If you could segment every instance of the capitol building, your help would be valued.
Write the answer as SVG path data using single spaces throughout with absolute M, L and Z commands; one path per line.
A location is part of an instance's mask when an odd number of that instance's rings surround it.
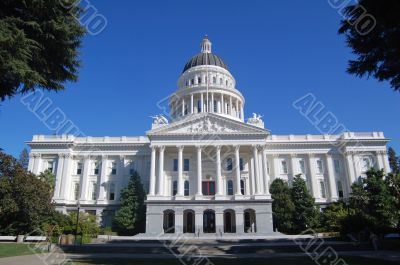
M 168 111 L 155 117 L 145 136 L 97 137 L 78 137 L 71 135 L 35 135 L 28 143 L 31 149 L 28 169 L 36 174 L 48 169 L 56 175 L 54 198 L 57 210 L 65 213 L 77 210 L 78 202 L 81 210 L 97 216 L 102 226 L 110 226 L 114 215 L 119 206 L 121 189 L 127 185 L 131 175 L 136 171 L 140 176 L 148 193 L 146 201 L 146 235 L 191 233 L 198 234 L 229 234 L 265 235 L 273 233 L 271 198 L 269 188 L 273 180 L 279 178 L 291 185 L 295 175 L 301 174 L 316 202 L 323 207 L 332 202 L 349 197 L 351 184 L 364 176 L 366 171 L 371 167 L 389 171 L 386 145 L 389 141 L 382 132 L 344 132 L 339 135 L 275 135 L 265 127 L 262 117 L 256 114 L 245 115 L 245 96 L 237 89 L 235 79 L 222 59 L 213 53 L 211 41 L 206 36 L 201 43 L 201 51 L 187 62 L 179 79 L 177 88 L 167 100 Z M 157 108 L 154 112 L 165 112 Z

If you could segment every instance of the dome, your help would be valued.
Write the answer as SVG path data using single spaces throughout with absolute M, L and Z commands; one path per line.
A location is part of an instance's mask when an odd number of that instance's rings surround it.
M 210 53 L 200 53 L 190 59 L 186 64 L 183 70 L 183 72 L 193 67 L 203 65 L 207 65 L 218 66 L 228 70 L 228 67 L 222 59 L 218 56 L 214 54 Z
M 196 66 L 207 65 L 218 66 L 228 70 L 228 67 L 220 57 L 214 54 L 212 54 L 211 49 L 212 44 L 209 40 L 207 34 L 202 41 L 200 47 L 201 45 L 201 53 L 198 54 L 190 59 L 186 64 L 183 70 L 183 72 L 184 72 L 191 68 Z

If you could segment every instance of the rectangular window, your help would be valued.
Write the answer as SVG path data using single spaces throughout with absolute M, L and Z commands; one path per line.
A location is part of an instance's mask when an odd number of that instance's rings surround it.
M 216 84 L 216 79 L 217 81 L 216 77 L 213 77 L 213 83 Z
M 198 100 L 197 103 L 197 112 L 200 113 L 202 111 L 201 100 Z
M 117 165 L 116 162 L 112 162 L 111 173 L 112 175 L 116 175 L 117 173 L 117 167 L 116 169 Z
M 282 160 L 281 163 L 281 170 L 282 174 L 288 174 L 288 168 L 286 160 Z
M 77 175 L 81 175 L 82 173 L 82 167 L 83 167 L 81 162 L 78 162 L 77 164 L 77 168 L 76 173 Z
M 186 180 L 184 183 L 184 196 L 189 196 L 190 192 L 190 186 L 189 181 Z
M 300 172 L 303 174 L 307 173 L 306 172 L 305 166 L 305 162 L 302 158 L 300 161 L 299 159 L 299 164 Z
M 92 184 L 92 197 L 91 195 L 92 200 L 96 200 L 97 198 L 97 184 L 98 183 L 94 182 Z
M 191 85 L 194 85 L 195 81 L 194 83 L 194 79 L 191 79 Z
M 189 171 L 190 169 L 190 160 L 188 159 L 184 159 L 184 171 Z
M 75 183 L 74 186 L 74 200 L 78 200 L 79 199 L 80 187 L 79 183 Z
M 242 178 L 242 180 L 240 180 L 240 186 L 241 194 L 244 195 L 245 193 L 245 182 Z
M 173 181 L 172 194 L 174 196 L 176 196 L 178 188 L 178 184 L 177 181 Z
M 371 168 L 371 161 L 369 157 L 363 157 L 362 160 L 362 171 L 366 172 L 367 171 Z
M 109 195 L 109 200 L 115 200 L 115 184 L 113 183 L 110 184 Z
M 223 82 L 223 78 L 220 78 L 220 83 L 222 86 Z
M 178 159 L 173 159 L 173 171 L 177 172 L 178 170 Z
M 198 84 L 201 84 L 202 82 L 202 80 L 200 76 L 198 79 Z
M 94 162 L 92 165 L 92 175 L 98 175 L 99 173 L 99 164 L 98 162 Z
M 339 198 L 343 198 L 344 194 L 343 196 L 343 187 L 341 181 L 337 181 L 337 185 L 338 193 Z
M 240 171 L 243 171 L 244 169 L 244 162 L 243 158 L 240 158 Z
M 334 161 L 334 165 L 335 173 L 340 173 L 340 164 L 339 160 L 335 159 Z
M 317 173 L 318 173 L 322 174 L 323 172 L 323 164 L 322 160 L 318 159 L 320 160 L 315 161 L 317 162 Z
M 233 169 L 233 163 L 232 158 L 227 158 L 226 163 L 226 170 L 228 171 L 232 171 Z
M 233 182 L 232 180 L 228 180 L 227 185 L 227 195 L 233 195 Z
M 215 112 L 219 111 L 217 109 L 218 105 L 217 107 L 217 102 L 218 101 L 214 100 L 213 105 L 213 112 L 217 113 Z
M 213 181 L 203 181 L 202 184 L 202 189 L 203 195 L 210 196 L 215 195 L 215 182 Z
M 53 173 L 54 173 L 54 161 L 52 160 L 48 160 L 47 163 L 47 170 L 48 170 Z
M 324 181 L 320 181 L 320 188 L 321 196 L 322 198 L 326 198 L 326 194 L 325 185 Z

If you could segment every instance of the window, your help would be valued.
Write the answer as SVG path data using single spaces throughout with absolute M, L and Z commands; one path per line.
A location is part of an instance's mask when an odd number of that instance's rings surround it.
M 93 175 L 98 175 L 99 173 L 99 163 L 98 162 L 94 162 L 93 165 L 93 173 L 92 171 Z
M 135 161 L 132 161 L 130 164 L 129 172 L 130 176 L 134 175 L 136 170 L 136 166 Z
M 320 181 L 320 188 L 321 196 L 322 198 L 326 198 L 326 194 L 325 185 L 324 181 Z
M 240 181 L 240 186 L 241 194 L 244 195 L 245 193 L 245 182 L 242 178 Z
M 47 170 L 48 170 L 53 173 L 54 173 L 54 161 L 52 160 L 48 160 L 47 163 Z
M 172 195 L 175 196 L 176 196 L 178 187 L 177 183 L 178 185 L 177 181 L 173 181 L 172 190 Z
M 215 195 L 215 182 L 213 181 L 203 181 L 202 184 L 202 191 L 203 195 L 210 196 Z
M 227 185 L 227 195 L 233 195 L 233 182 L 232 180 L 228 180 Z
M 190 189 L 189 185 L 190 187 L 189 181 L 186 180 L 184 183 L 184 196 L 189 196 L 190 191 L 189 187 Z
M 217 102 L 218 101 L 214 100 L 213 105 L 213 112 L 217 112 L 218 111 L 217 109 L 218 105 L 217 107 Z
M 232 158 L 227 158 L 226 163 L 226 170 L 228 171 L 232 171 L 233 167 L 233 165 Z
M 286 160 L 282 160 L 281 163 L 281 170 L 282 174 L 288 174 L 288 168 Z
M 116 166 L 116 162 L 112 162 L 111 170 L 111 174 L 114 175 L 116 175 L 116 170 L 117 172 Z
M 213 77 L 213 82 L 215 85 L 217 81 L 215 80 L 217 80 L 216 77 Z
M 223 78 L 220 78 L 220 83 L 222 86 L 223 82 Z
M 334 168 L 336 173 L 339 173 L 340 171 L 340 164 L 339 160 L 335 159 L 334 162 Z
M 323 165 L 322 160 L 319 159 L 315 162 L 317 162 L 317 173 L 318 173 L 322 174 L 323 172 Z
M 229 103 L 226 103 L 226 106 L 227 114 L 231 114 L 230 105 Z
M 194 79 L 191 79 L 191 85 L 194 85 L 195 81 L 194 83 Z
M 202 111 L 201 100 L 198 100 L 197 103 L 197 112 L 200 113 Z
M 189 80 L 186 80 L 186 86 L 189 86 Z
M 198 84 L 201 84 L 202 82 L 202 81 L 201 77 L 198 77 Z
M 300 161 L 299 159 L 299 164 L 300 172 L 303 174 L 307 173 L 306 172 L 305 166 L 305 162 L 302 158 Z
M 76 173 L 77 175 L 81 175 L 82 173 L 82 163 L 80 162 L 77 163 L 77 168 Z
M 97 198 L 97 184 L 98 183 L 94 182 L 92 184 L 92 197 L 91 195 L 92 200 L 96 200 Z
M 74 186 L 74 200 L 78 200 L 79 199 L 80 187 L 79 183 L 75 183 Z
M 173 162 L 173 171 L 177 172 L 178 170 L 178 159 L 174 159 Z
M 190 169 L 190 160 L 188 159 L 184 159 L 184 171 L 189 171 Z
M 337 185 L 338 193 L 339 198 L 343 198 L 343 188 L 342 183 L 341 181 L 337 181 Z
M 244 162 L 243 158 L 240 158 L 240 171 L 243 171 L 244 169 Z
M 109 200 L 115 200 L 115 184 L 113 183 L 110 184 L 109 195 Z
M 228 86 L 228 80 L 226 80 L 226 86 Z
M 362 169 L 364 172 L 369 170 L 371 167 L 371 161 L 369 157 L 363 157 L 362 160 Z

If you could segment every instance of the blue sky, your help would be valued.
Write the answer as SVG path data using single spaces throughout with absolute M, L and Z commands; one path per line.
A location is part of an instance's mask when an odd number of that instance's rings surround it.
M 299 113 L 292 105 L 295 100 L 311 92 L 325 106 L 325 111 L 331 111 L 342 124 L 352 131 L 384 131 L 386 136 L 392 139 L 390 144 L 400 152 L 398 112 L 400 99 L 400 93 L 393 92 L 387 83 L 379 83 L 372 79 L 359 79 L 346 73 L 347 60 L 352 56 L 345 44 L 344 38 L 336 33 L 342 16 L 325 1 L 267 1 L 263 0 L 239 1 L 183 1 L 179 0 L 171 1 L 109 1 L 101 0 L 92 3 L 107 20 L 107 26 L 101 34 L 94 36 L 89 35 L 84 39 L 81 58 L 82 64 L 79 81 L 75 83 L 68 83 L 65 91 L 57 93 L 45 93 L 53 102 L 53 108 L 60 108 L 71 121 L 86 135 L 101 136 L 144 135 L 151 125 L 151 116 L 160 112 L 156 104 L 175 90 L 177 81 L 184 65 L 189 58 L 199 52 L 199 44 L 204 34 L 208 34 L 213 44 L 213 51 L 224 59 L 237 81 L 237 87 L 246 98 L 245 114 L 248 118 L 253 111 L 262 114 L 267 128 L 274 134 L 319 134 L 318 129 Z M 20 100 L 20 96 L 2 103 L 0 107 L 0 146 L 7 152 L 17 156 L 34 134 L 53 134 Z

